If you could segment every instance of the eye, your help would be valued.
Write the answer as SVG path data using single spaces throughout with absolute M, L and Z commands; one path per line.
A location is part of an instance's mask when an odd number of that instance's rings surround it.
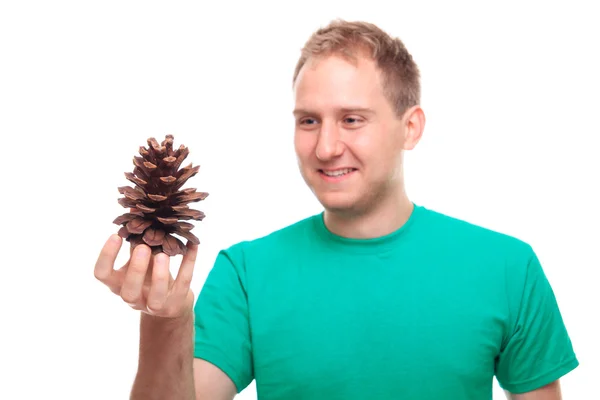
M 300 125 L 314 125 L 316 122 L 316 120 L 312 118 L 303 118 L 305 119 L 301 119 L 299 122 Z
M 343 123 L 347 125 L 356 126 L 360 124 L 365 121 L 361 118 L 359 117 L 347 117 L 343 119 Z

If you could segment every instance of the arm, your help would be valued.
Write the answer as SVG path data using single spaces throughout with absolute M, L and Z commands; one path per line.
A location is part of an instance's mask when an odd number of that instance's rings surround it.
M 190 313 L 172 320 L 141 313 L 140 332 L 139 359 L 138 369 L 131 393 L 130 400 L 143 399 L 158 399 L 171 398 L 185 400 L 195 400 L 194 391 L 193 358 L 192 349 L 193 315 Z
M 149 248 L 144 245 L 137 246 L 131 253 L 130 258 L 122 268 L 114 270 L 114 264 L 122 243 L 120 236 L 113 235 L 104 245 L 94 268 L 94 276 L 104 284 L 115 294 L 121 297 L 125 303 L 141 313 L 140 330 L 139 361 L 138 369 L 130 396 L 131 400 L 175 399 L 180 400 L 232 400 L 236 392 L 234 385 L 225 374 L 211 364 L 193 358 L 193 345 L 194 315 L 193 311 L 194 295 L 190 287 L 198 246 L 188 244 L 188 252 L 183 258 L 176 280 L 171 275 L 169 269 L 170 258 L 163 254 L 152 256 Z
M 562 400 L 559 379 L 576 368 L 579 364 L 561 314 L 552 288 L 535 253 L 530 249 L 527 263 L 522 268 L 516 263 L 509 265 L 508 275 L 511 279 L 507 287 L 507 297 L 512 316 L 507 333 L 496 362 L 496 375 L 499 385 L 504 389 L 509 400 Z
M 194 366 L 194 378 L 196 389 L 196 400 L 233 400 L 236 394 L 236 387 L 232 381 L 223 371 L 212 364 L 202 359 L 195 358 L 193 362 Z
M 235 386 L 228 376 L 215 366 L 201 359 L 193 359 L 193 315 L 191 311 L 176 320 L 167 320 L 142 313 L 141 321 L 139 366 L 138 371 L 131 394 L 131 399 L 162 399 L 169 398 L 185 400 L 232 400 L 236 393 Z
M 562 400 L 562 396 L 561 391 L 559 379 L 549 384 L 536 390 L 530 392 L 519 394 L 512 394 L 507 391 L 505 391 L 506 396 L 508 400 Z

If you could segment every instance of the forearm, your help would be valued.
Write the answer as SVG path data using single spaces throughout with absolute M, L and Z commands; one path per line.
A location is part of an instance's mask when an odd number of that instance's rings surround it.
M 173 399 L 190 400 L 195 399 L 193 369 L 193 313 L 191 312 L 184 317 L 174 320 L 152 316 L 142 313 L 140 324 L 140 341 L 138 370 L 133 386 L 130 399 L 135 400 Z

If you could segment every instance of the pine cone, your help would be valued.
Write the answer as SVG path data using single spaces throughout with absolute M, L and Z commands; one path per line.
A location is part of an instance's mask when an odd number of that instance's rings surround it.
M 182 144 L 178 150 L 173 150 L 173 135 L 166 135 L 166 139 L 159 145 L 155 138 L 147 139 L 148 148 L 140 146 L 139 152 L 141 157 L 135 155 L 133 162 L 135 166 L 132 173 L 127 171 L 124 176 L 135 185 L 134 187 L 124 186 L 118 188 L 120 194 L 125 196 L 117 201 L 130 211 L 116 218 L 113 223 L 122 226 L 117 234 L 131 243 L 132 248 L 143 243 L 151 247 L 153 255 L 162 252 L 170 256 L 187 253 L 187 249 L 183 242 L 173 235 L 177 235 L 195 244 L 199 244 L 199 239 L 190 232 L 194 225 L 180 220 L 194 220 L 201 221 L 206 216 L 203 212 L 189 208 L 188 203 L 204 200 L 209 193 L 198 192 L 193 188 L 180 190 L 188 179 L 197 174 L 200 166 L 192 167 L 191 163 L 185 167 L 178 169 L 189 153 L 189 149 Z

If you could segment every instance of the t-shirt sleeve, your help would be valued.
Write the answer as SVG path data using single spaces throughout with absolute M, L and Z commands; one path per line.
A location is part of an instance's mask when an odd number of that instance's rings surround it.
M 194 357 L 206 360 L 221 369 L 234 383 L 239 393 L 251 383 L 253 379 L 252 355 L 248 311 L 248 305 L 245 286 L 245 275 L 242 256 L 238 246 L 227 250 L 221 250 L 217 256 L 213 267 L 209 273 L 199 294 L 194 309 L 195 316 L 194 351 Z
M 515 284 L 509 285 L 508 296 L 513 318 L 509 334 L 497 359 L 496 368 L 496 377 L 500 386 L 504 389 L 515 394 L 528 392 L 546 385 L 560 378 L 578 366 L 578 361 L 574 352 L 571 341 L 564 323 L 553 291 L 536 254 L 532 250 L 526 268 L 514 269 L 508 279 Z

